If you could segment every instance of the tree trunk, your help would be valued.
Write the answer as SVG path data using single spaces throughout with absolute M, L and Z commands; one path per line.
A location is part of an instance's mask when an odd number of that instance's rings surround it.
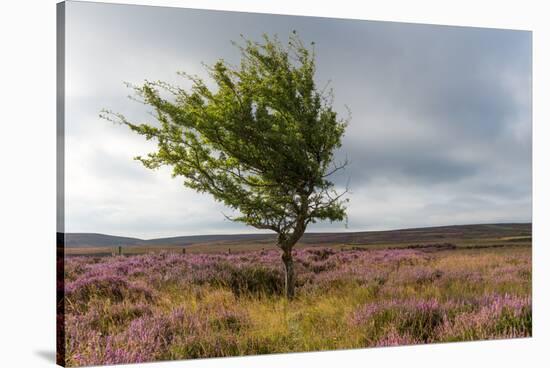
M 293 261 L 292 256 L 291 249 L 283 250 L 282 260 L 284 264 L 285 270 L 285 294 L 288 300 L 294 298 L 295 292 L 295 278 Z

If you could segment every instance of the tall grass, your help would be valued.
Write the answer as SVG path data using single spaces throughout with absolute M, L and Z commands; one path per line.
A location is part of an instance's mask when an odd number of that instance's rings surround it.
M 362 251 L 354 250 L 338 251 L 328 248 L 309 248 L 296 250 L 297 298 L 288 302 L 282 295 L 283 273 L 277 251 L 257 251 L 238 254 L 180 254 L 168 253 L 100 258 L 78 257 L 67 259 L 65 267 L 66 351 L 68 365 L 87 365 L 320 350 L 521 337 L 531 336 L 531 248 L 509 248 L 474 250 L 446 250 L 425 253 L 420 249 L 401 249 Z

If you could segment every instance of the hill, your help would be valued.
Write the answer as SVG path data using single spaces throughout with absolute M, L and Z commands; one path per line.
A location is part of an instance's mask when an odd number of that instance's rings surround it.
M 340 244 L 355 245 L 408 244 L 432 242 L 449 242 L 460 240 L 460 243 L 479 242 L 485 240 L 498 240 L 505 241 L 530 240 L 531 234 L 531 223 L 510 223 L 506 224 L 482 224 L 429 227 L 381 231 L 322 233 L 306 233 L 298 244 L 305 245 L 323 245 L 327 246 Z M 275 240 L 274 234 L 243 234 L 182 236 L 147 240 L 129 237 L 124 237 L 93 233 L 66 233 L 65 238 L 65 248 L 75 248 L 129 246 L 162 247 L 184 247 L 200 245 L 209 246 L 251 245 L 266 246 L 273 244 Z

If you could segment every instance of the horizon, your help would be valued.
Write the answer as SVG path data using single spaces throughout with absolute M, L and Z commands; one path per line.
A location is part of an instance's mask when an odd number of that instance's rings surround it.
M 457 224 L 453 224 L 430 226 L 411 227 L 399 228 L 392 228 L 380 230 L 365 230 L 343 231 L 307 231 L 303 234 L 339 234 L 346 233 L 350 234 L 359 233 L 387 232 L 396 231 L 437 228 L 476 226 L 499 225 L 532 225 L 532 222 L 505 222 L 501 223 L 479 223 Z M 65 232 L 64 235 L 98 235 L 114 237 L 128 238 L 145 241 L 174 238 L 187 237 L 212 236 L 255 235 L 277 235 L 273 232 L 261 232 L 251 233 L 247 232 L 241 233 L 224 233 L 194 234 L 171 236 L 164 236 L 152 238 L 141 238 L 124 235 L 117 235 L 94 232 Z

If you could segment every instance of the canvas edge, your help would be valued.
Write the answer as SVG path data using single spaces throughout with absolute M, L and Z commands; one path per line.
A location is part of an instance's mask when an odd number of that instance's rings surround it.
M 62 366 L 66 365 L 65 337 L 64 282 L 64 265 L 65 201 L 64 188 L 65 180 L 65 161 L 64 157 L 65 151 L 65 49 L 66 2 L 61 2 L 56 4 L 56 364 Z

